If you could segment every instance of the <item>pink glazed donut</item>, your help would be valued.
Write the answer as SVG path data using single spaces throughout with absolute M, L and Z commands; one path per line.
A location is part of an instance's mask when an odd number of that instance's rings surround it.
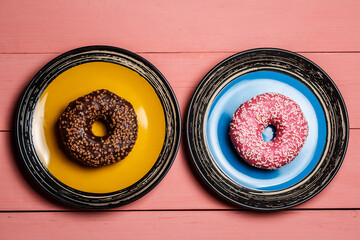
M 309 131 L 308 124 L 298 104 L 286 96 L 276 93 L 266 93 L 254 97 L 241 105 L 236 111 L 230 125 L 230 135 L 232 143 L 241 157 L 252 166 L 263 169 L 276 169 L 281 167 L 286 164 L 290 163 L 299 153 L 305 142 Z M 272 124 L 276 129 L 276 136 L 272 141 L 266 142 L 262 139 L 262 134 L 265 128 Z

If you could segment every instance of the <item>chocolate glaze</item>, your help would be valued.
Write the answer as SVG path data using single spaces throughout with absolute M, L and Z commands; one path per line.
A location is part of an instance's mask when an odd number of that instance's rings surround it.
M 97 167 L 115 163 L 125 158 L 132 149 L 137 138 L 138 127 L 136 114 L 133 107 L 128 101 L 105 89 L 94 91 L 71 102 L 59 118 L 58 125 L 62 141 L 70 156 L 83 164 L 92 167 Z M 92 130 L 92 124 L 98 120 L 102 121 L 107 128 L 107 132 L 105 136 L 95 136 Z

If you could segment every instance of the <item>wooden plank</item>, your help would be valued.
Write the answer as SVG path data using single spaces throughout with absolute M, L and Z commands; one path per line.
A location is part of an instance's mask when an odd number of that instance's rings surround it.
M 165 76 L 173 88 L 180 105 L 182 116 L 185 116 L 187 106 L 194 91 L 201 80 L 206 74 L 212 68 L 223 59 L 235 53 L 170 53 L 162 54 L 160 53 L 140 54 L 154 64 Z M 39 69 L 57 55 L 55 54 L 0 54 L 0 72 L 2 73 L 0 77 L 0 94 L 3 98 L 0 102 L 0 130 L 11 130 L 14 119 L 14 114 L 17 102 L 26 86 Z M 358 64 L 360 61 L 360 54 L 354 53 L 304 53 L 303 55 L 312 60 L 327 72 L 338 86 L 345 100 L 349 112 L 350 120 L 350 126 L 353 128 L 360 128 L 360 113 L 358 110 L 358 104 L 360 101 L 360 94 L 358 94 L 360 87 L 360 83 L 358 80 Z
M 174 164 L 167 175 L 157 187 L 144 197 L 126 206 L 118 208 L 120 210 L 186 209 L 232 209 L 237 207 L 227 204 L 216 197 L 216 195 L 206 189 L 201 183 L 196 174 L 192 171 L 190 159 L 186 154 L 186 149 L 183 142 Z M 0 175 L 0 211 L 13 210 L 28 211 L 69 209 L 66 207 L 58 204 L 52 199 L 32 187 L 22 173 L 17 163 L 19 160 L 14 157 L 16 151 L 12 145 L 11 133 L 4 132 L 0 132 Z M 345 160 L 340 170 L 332 182 L 318 195 L 309 201 L 297 207 L 302 209 L 323 208 L 360 208 L 360 179 L 358 176 L 358 169 L 360 169 L 360 130 L 352 129 L 350 135 L 350 143 Z
M 0 53 L 38 53 L 61 52 L 84 45 L 105 44 L 123 47 L 134 51 L 149 52 L 190 52 L 237 51 L 257 47 L 267 46 L 284 48 L 296 51 L 360 51 L 360 45 L 360 16 L 358 12 L 360 2 L 356 0 L 332 1 L 297 0 L 293 1 L 283 0 L 266 1 L 228 0 L 221 1 L 209 0 L 205 2 L 199 1 L 185 0 L 180 2 L 163 0 L 149 1 L 121 1 L 113 0 L 101 1 L 87 0 L 73 1 L 69 0 L 61 1 L 43 1 L 39 0 L 27 1 L 1 0 L 0 5 Z
M 35 54 L 32 55 L 2 54 L 0 56 L 0 71 L 3 71 L 4 74 L 0 77 L 0 96 L 2 96 L 2 100 L 0 104 L 0 110 L 2 113 L 0 117 L 0 130 L 6 130 L 13 129 L 15 114 L 18 102 L 20 99 L 24 90 L 31 80 L 40 69 L 44 65 L 53 58 L 55 57 L 55 55 L 43 54 L 39 55 Z
M 82 240 L 110 238 L 123 239 L 142 239 L 146 238 L 155 239 L 233 239 L 237 238 L 248 239 L 311 239 L 358 239 L 360 232 L 359 210 L 349 211 L 286 211 L 270 214 L 236 211 L 191 211 L 111 212 L 104 213 L 52 212 L 18 213 L 0 213 L 0 233 L 3 239 L 32 239 L 36 240 L 49 239 L 57 240 L 68 239 L 75 239 Z

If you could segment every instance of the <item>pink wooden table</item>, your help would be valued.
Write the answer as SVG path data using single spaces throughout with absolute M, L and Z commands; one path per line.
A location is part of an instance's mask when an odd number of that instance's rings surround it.
M 29 1 L 1 0 L 0 8 L 0 126 L 0 239 L 215 239 L 310 239 L 359 239 L 360 229 L 360 113 L 359 109 L 360 95 L 359 67 L 360 61 L 360 1 L 355 0 L 331 1 L 291 1 L 287 0 L 259 1 L 212 0 L 204 1 L 185 0 L 181 1 L 157 0 L 153 1 L 85 0 L 42 1 L 38 0 Z M 216 63 L 237 52 L 256 47 L 277 47 L 297 52 L 312 60 L 328 73 L 341 91 L 348 109 L 350 121 L 350 142 L 344 162 L 335 178 L 319 195 L 307 202 L 292 209 L 268 213 L 260 213 L 242 209 L 226 204 L 204 188 L 190 166 L 183 140 L 172 168 L 160 184 L 146 196 L 131 204 L 108 211 L 94 212 L 81 211 L 61 205 L 41 194 L 29 184 L 16 163 L 13 141 L 13 130 L 14 114 L 18 98 L 35 73 L 46 63 L 59 54 L 77 47 L 99 44 L 117 46 L 137 53 L 153 63 L 165 76 L 173 88 L 179 102 L 183 118 L 188 103 L 196 87 L 203 77 Z

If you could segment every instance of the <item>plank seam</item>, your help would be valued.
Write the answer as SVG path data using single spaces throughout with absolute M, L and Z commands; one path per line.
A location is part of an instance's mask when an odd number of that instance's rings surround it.
M 215 53 L 213 54 L 222 53 L 228 53 L 233 54 L 242 51 L 240 48 L 239 51 L 162 51 L 158 52 L 154 51 L 135 51 L 135 53 L 140 54 L 194 54 Z M 301 54 L 304 53 L 311 53 L 328 54 L 339 53 L 343 54 L 347 54 L 360 53 L 360 51 L 293 51 Z M 61 54 L 64 52 L 0 52 L 1 55 L 9 55 L 34 54 Z
M 256 211 L 249 209 L 145 209 L 143 210 L 136 209 L 132 210 L 99 210 L 95 211 L 81 210 L 1 210 L 0 213 L 54 213 L 65 212 L 63 213 L 70 212 L 263 212 L 261 211 Z M 307 209 L 301 208 L 298 208 L 294 209 L 290 209 L 280 210 L 283 211 L 359 211 L 360 209 L 360 208 L 311 208 Z M 269 212 L 267 211 L 262 211 L 265 212 Z

